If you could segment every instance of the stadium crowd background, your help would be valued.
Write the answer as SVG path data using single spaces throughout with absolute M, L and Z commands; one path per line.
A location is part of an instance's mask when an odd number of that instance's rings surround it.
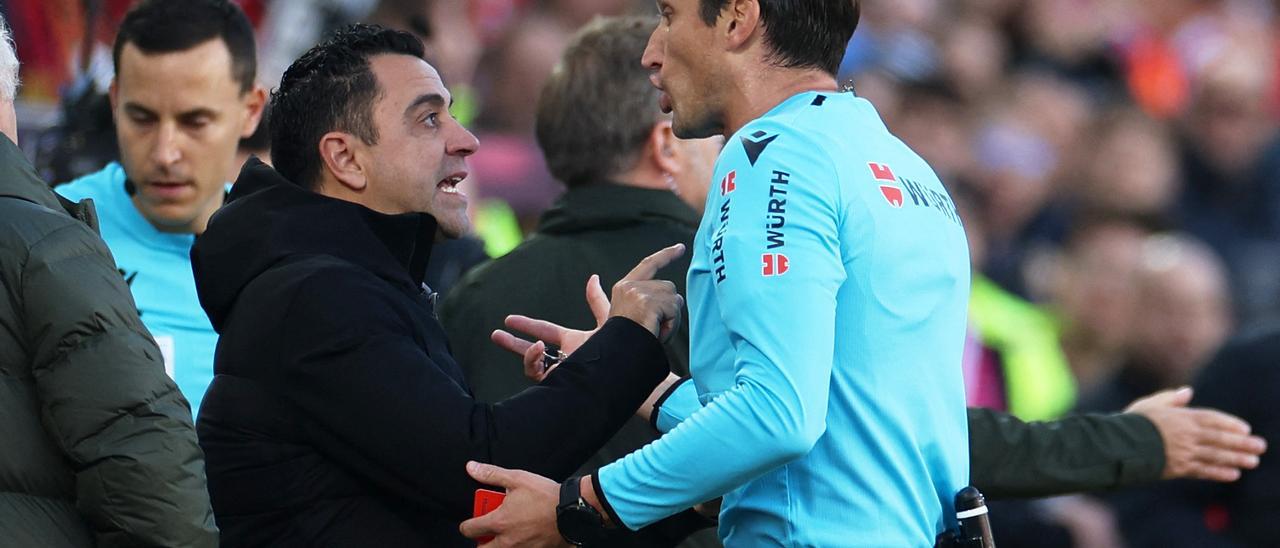
M 841 78 L 876 105 L 891 129 L 931 163 L 960 205 L 976 267 L 967 378 L 991 380 L 969 390 L 970 403 L 1003 407 L 1028 420 L 1049 419 L 1077 409 L 1111 411 L 1152 390 L 1189 383 L 1229 335 L 1280 318 L 1280 140 L 1277 135 L 1280 2 L 1259 0 L 864 0 L 863 20 L 842 63 Z M 479 234 L 491 257 L 513 247 L 563 189 L 549 176 L 533 137 L 533 100 L 572 32 L 595 15 L 654 10 L 651 2 L 628 0 L 242 0 L 261 41 L 259 80 L 272 87 L 290 61 L 334 27 L 357 20 L 383 23 L 419 34 L 456 99 L 454 110 L 482 141 L 465 188 L 472 195 Z M 128 0 L 0 0 L 0 10 L 13 27 L 23 83 L 17 103 L 20 141 L 46 181 L 66 181 L 101 167 L 117 153 L 105 92 L 111 77 L 110 43 Z M 1139 546 L 1145 521 L 1127 518 L 1112 498 L 1074 497 L 1011 507 L 1002 545 L 1015 545 L 1022 534 L 1034 545 Z M 248 139 L 244 149 L 262 154 L 266 139 Z

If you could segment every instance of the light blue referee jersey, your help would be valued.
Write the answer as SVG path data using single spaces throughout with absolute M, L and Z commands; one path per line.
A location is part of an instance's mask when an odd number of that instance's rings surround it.
M 968 444 L 961 364 L 971 272 L 965 235 L 953 203 L 931 168 L 887 130 L 870 103 L 849 93 L 804 93 L 794 96 L 731 136 L 719 158 L 688 275 L 692 378 L 664 402 L 657 423 L 668 432 L 656 442 L 598 471 L 598 482 L 613 513 L 630 528 L 638 528 L 700 502 L 724 495 L 719 534 L 728 546 L 932 546 L 937 535 L 953 522 L 953 497 L 968 481 Z
M 194 242 L 194 235 L 159 232 L 134 206 L 125 186 L 126 175 L 121 165 L 112 162 L 103 169 L 54 188 L 56 192 L 71 200 L 93 199 L 99 217 L 101 234 L 129 286 L 144 324 L 156 340 L 163 354 L 166 369 L 192 407 L 193 414 L 198 410 L 200 402 L 213 377 L 213 358 L 218 337 L 198 301 L 190 259 L 190 249 Z

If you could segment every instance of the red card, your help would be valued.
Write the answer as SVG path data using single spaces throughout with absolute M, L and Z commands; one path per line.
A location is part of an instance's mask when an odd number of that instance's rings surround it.
M 505 498 L 505 493 L 484 489 L 477 489 L 475 493 L 473 517 L 479 517 L 491 512 L 498 508 Z M 483 544 L 493 540 L 493 537 L 482 537 L 477 539 L 478 544 Z

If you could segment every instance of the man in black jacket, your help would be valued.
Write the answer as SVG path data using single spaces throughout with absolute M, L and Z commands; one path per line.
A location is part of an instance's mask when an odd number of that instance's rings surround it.
M 431 246 L 438 236 L 455 237 L 467 231 L 466 199 L 454 186 L 467 175 L 465 160 L 479 144 L 448 112 L 450 96 L 413 35 L 357 24 L 306 53 L 289 68 L 272 100 L 270 127 L 275 169 L 253 160 L 243 169 L 226 206 L 216 215 L 191 252 L 201 302 L 221 336 L 213 381 L 197 422 L 207 456 L 210 492 L 225 546 L 349 546 L 468 545 L 456 525 L 470 514 L 476 484 L 463 469 L 469 459 L 535 470 L 553 477 L 566 477 L 632 415 L 668 371 L 657 335 L 683 304 L 670 283 L 647 280 L 683 250 L 677 245 L 653 255 L 614 288 L 612 319 L 539 385 L 494 405 L 476 401 L 451 355 L 422 279 Z

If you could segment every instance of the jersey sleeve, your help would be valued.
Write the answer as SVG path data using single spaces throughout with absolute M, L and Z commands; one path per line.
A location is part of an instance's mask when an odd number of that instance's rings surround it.
M 820 143 L 801 133 L 757 123 L 741 131 L 745 136 L 722 154 L 720 171 L 735 170 L 735 188 L 721 189 L 728 203 L 728 220 L 716 228 L 708 254 L 724 266 L 713 289 L 734 353 L 732 386 L 716 395 L 654 443 L 598 471 L 598 484 L 607 510 L 619 522 L 634 530 L 693 505 L 722 495 L 759 476 L 808 453 L 826 429 L 827 404 L 834 352 L 836 295 L 845 278 L 839 235 L 842 209 L 837 169 Z
M 695 412 L 701 408 L 694 383 L 690 382 L 689 377 L 681 380 L 674 386 L 660 399 L 655 403 L 653 412 L 651 416 L 651 422 L 654 428 L 664 434 L 668 432 Z

